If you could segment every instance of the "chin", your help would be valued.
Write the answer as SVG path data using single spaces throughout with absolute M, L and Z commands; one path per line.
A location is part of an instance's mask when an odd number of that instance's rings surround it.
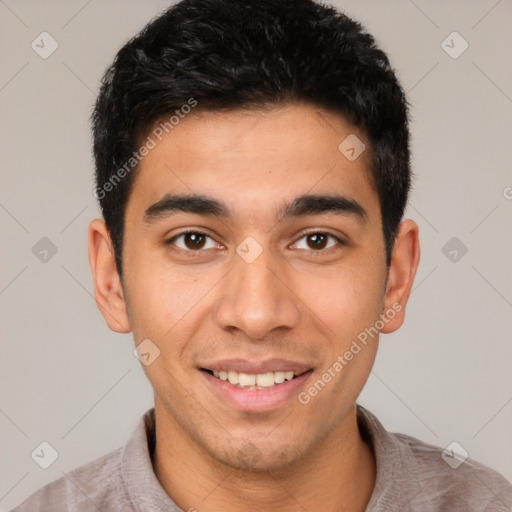
M 219 461 L 237 471 L 264 472 L 281 470 L 291 465 L 303 456 L 302 450 L 296 449 L 288 445 L 284 447 L 275 447 L 269 451 L 268 441 L 260 447 L 249 440 L 237 450 L 228 454 L 224 454 L 218 458 Z

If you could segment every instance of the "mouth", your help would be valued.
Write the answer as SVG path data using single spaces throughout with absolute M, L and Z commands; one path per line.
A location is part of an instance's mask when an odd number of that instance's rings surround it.
M 219 365 L 214 369 L 201 367 L 199 372 L 203 377 L 208 388 L 212 394 L 212 398 L 229 409 L 253 413 L 265 413 L 278 410 L 286 406 L 290 406 L 295 402 L 294 398 L 305 388 L 313 373 L 313 368 L 297 367 L 295 372 L 289 368 L 275 371 L 263 371 L 270 368 L 257 368 L 258 373 L 249 373 L 224 369 Z
M 209 374 L 215 378 L 228 383 L 237 388 L 249 390 L 262 390 L 276 387 L 283 384 L 288 381 L 291 381 L 311 371 L 311 369 L 302 372 L 286 371 L 280 371 L 252 374 L 242 372 L 222 370 L 212 370 L 205 368 L 200 369 Z

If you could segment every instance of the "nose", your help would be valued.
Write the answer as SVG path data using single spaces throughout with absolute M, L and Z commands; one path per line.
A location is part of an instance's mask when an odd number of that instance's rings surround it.
M 273 258 L 269 251 L 264 250 L 254 261 L 248 262 L 237 254 L 234 255 L 233 267 L 224 280 L 219 297 L 214 306 L 215 321 L 219 328 L 230 331 L 242 331 L 248 339 L 262 340 L 272 331 L 280 328 L 289 330 L 297 326 L 300 319 L 299 297 L 294 293 L 292 284 L 290 280 L 290 269 L 279 263 L 277 258 Z

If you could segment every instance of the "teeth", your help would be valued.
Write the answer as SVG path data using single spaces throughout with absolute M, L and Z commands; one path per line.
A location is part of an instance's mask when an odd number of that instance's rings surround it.
M 274 376 L 275 382 L 276 383 L 283 383 L 285 380 L 285 372 L 275 372 L 275 378 Z
M 239 382 L 239 375 L 238 373 L 233 371 L 229 371 L 228 374 L 228 379 L 231 384 L 238 384 Z
M 234 371 L 220 371 L 214 370 L 213 372 L 214 376 L 224 381 L 228 381 L 231 384 L 241 388 L 256 389 L 261 389 L 268 388 L 294 378 L 295 374 L 294 372 L 285 372 L 281 371 L 275 372 L 270 372 L 262 374 L 251 374 L 241 373 Z
M 275 378 L 274 373 L 270 372 L 271 373 L 262 374 L 258 374 L 256 377 L 256 383 L 258 386 L 265 387 L 270 387 L 274 385 L 275 383 Z
M 254 386 L 256 383 L 256 375 L 252 374 L 239 373 L 238 378 L 238 384 L 243 387 L 244 386 Z M 229 372 L 232 373 L 237 373 L 235 372 Z

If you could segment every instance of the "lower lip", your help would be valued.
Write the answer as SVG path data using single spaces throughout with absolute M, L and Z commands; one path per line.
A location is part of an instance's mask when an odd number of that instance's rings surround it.
M 266 389 L 259 390 L 238 388 L 228 382 L 215 377 L 206 371 L 202 370 L 200 371 L 215 393 L 221 400 L 226 402 L 233 407 L 245 411 L 255 411 L 253 412 L 268 411 L 277 408 L 285 403 L 298 393 L 300 389 L 310 377 L 312 369 L 299 376 L 285 382 Z

